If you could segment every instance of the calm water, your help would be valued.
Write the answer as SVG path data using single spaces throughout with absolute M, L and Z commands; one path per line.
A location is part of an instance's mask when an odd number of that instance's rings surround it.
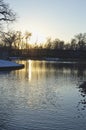
M 79 87 L 85 80 L 86 82 L 86 70 L 85 66 L 79 66 L 75 64 L 71 65 L 59 64 L 57 62 L 35 61 L 28 60 L 26 61 L 21 61 L 21 63 L 25 64 L 25 69 L 15 71 L 1 72 L 0 73 L 0 130 L 86 130 L 86 89 L 80 88 Z

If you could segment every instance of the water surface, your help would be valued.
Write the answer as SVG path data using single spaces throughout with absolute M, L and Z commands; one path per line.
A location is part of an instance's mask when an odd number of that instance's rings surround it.
M 85 80 L 86 82 L 86 70 L 85 65 L 80 66 L 76 64 L 58 64 L 58 62 L 42 61 L 26 60 L 28 61 L 21 61 L 19 62 L 25 64 L 25 68 L 21 70 L 2 72 L 0 72 L 0 130 L 85 130 L 86 128 L 86 94 L 84 89 L 79 87 Z

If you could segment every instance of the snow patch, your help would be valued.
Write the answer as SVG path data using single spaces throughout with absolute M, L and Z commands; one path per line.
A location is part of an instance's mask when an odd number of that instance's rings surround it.
M 0 60 L 0 67 L 18 67 L 22 65 L 20 64 L 18 64 L 14 62 L 6 60 Z

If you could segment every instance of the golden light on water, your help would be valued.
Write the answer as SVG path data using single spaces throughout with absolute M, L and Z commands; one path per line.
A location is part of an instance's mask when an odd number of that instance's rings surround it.
M 29 75 L 28 78 L 29 76 L 29 81 L 31 81 L 32 75 L 32 61 L 30 59 L 28 62 L 29 64 L 28 69 L 29 73 L 28 71 Z

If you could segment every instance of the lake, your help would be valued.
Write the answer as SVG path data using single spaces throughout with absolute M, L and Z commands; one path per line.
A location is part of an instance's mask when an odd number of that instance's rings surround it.
M 69 63 L 59 63 L 55 61 L 43 61 L 32 60 L 28 60 L 24 61 L 16 61 L 25 65 L 25 68 L 20 70 L 10 71 L 0 71 L 0 130 L 85 130 L 86 128 L 86 88 L 81 88 L 80 85 L 84 83 L 86 80 L 86 65 L 81 65 L 74 63 L 75 64 Z

